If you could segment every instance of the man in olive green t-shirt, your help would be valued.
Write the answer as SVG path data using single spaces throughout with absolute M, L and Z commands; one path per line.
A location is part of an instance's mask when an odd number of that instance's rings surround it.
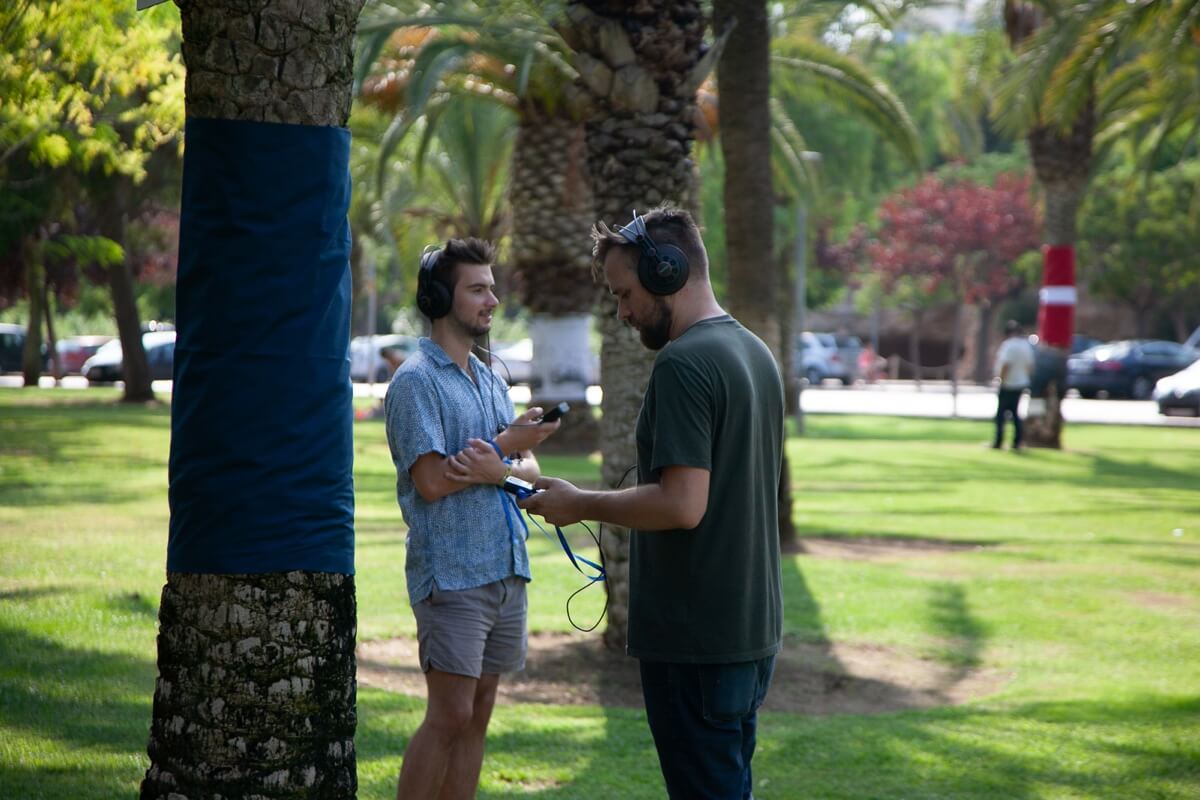
M 766 694 L 782 631 L 777 492 L 783 442 L 783 385 L 773 357 L 765 345 L 718 306 L 708 278 L 707 257 L 697 227 L 687 212 L 663 207 L 615 231 L 600 222 L 593 231 L 596 259 L 618 304 L 618 316 L 638 330 L 644 345 L 658 352 L 636 426 L 639 486 L 615 492 L 583 491 L 560 479 L 541 478 L 535 485 L 543 490 L 520 505 L 559 526 L 590 518 L 631 528 L 628 652 L 640 661 L 647 715 L 671 798 L 749 798 L 752 788 L 750 763 L 755 749 L 756 713 Z

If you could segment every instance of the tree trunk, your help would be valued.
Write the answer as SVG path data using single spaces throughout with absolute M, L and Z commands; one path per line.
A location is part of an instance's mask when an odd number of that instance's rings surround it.
M 227 797 L 292 798 L 352 798 L 356 796 L 355 583 L 349 573 L 271 568 L 257 574 L 197 574 L 169 569 L 160 612 L 159 671 L 148 750 L 151 762 L 141 789 L 142 800 Z M 345 128 L 351 97 L 354 30 L 363 0 L 302 0 L 276 4 L 265 0 L 176 0 L 182 15 L 188 120 L 237 120 Z M 311 469 L 266 452 L 228 452 L 226 467 L 241 470 L 248 463 L 265 463 L 265 472 L 285 474 Z M 196 386 L 175 384 L 177 409 L 187 397 L 191 411 L 220 409 L 221 398 L 205 396 L 202 379 Z M 349 307 L 304 285 L 292 287 L 315 307 L 337 318 L 345 307 L 344 337 L 349 335 Z M 283 196 L 280 208 L 264 208 L 255 235 L 262 238 L 265 225 L 285 226 L 284 211 L 306 200 Z M 312 509 L 337 530 L 350 523 L 340 507 Z M 219 510 L 230 518 L 245 514 L 248 497 L 228 497 Z M 321 376 L 321 388 L 339 398 L 350 390 L 344 371 L 335 382 Z M 240 236 L 238 198 L 229 198 L 227 236 Z M 196 488 L 193 469 L 187 479 L 172 474 L 173 498 Z M 210 333 L 221 320 L 203 318 L 203 308 L 192 308 L 194 329 Z M 346 209 L 338 207 L 327 221 L 331 238 L 343 229 Z M 290 542 L 282 542 L 280 562 L 301 558 Z M 236 420 L 240 426 L 263 430 L 260 415 Z M 251 402 L 234 406 L 234 414 L 261 415 Z M 325 271 L 348 270 L 348 263 L 321 265 Z M 314 414 L 339 406 L 333 401 L 308 410 Z M 265 320 L 286 313 L 264 306 Z M 296 343 L 297 359 L 315 352 Z M 339 291 L 351 291 L 338 271 Z M 326 350 L 339 351 L 343 343 L 329 342 Z M 180 313 L 181 338 L 189 332 Z M 346 414 L 344 436 L 349 436 L 350 414 Z M 178 509 L 172 505 L 172 538 Z M 173 428 L 172 470 L 177 435 Z M 187 288 L 180 284 L 180 308 Z M 257 515 L 261 498 L 249 509 Z M 341 179 L 330 171 L 331 186 Z
M 123 402 L 146 402 L 154 399 L 148 362 L 142 338 L 141 325 L 135 297 L 133 277 L 127 261 L 123 256 L 120 262 L 108 267 L 109 284 L 122 352 L 122 376 L 124 383 Z M 102 234 L 124 248 L 125 244 L 126 218 L 129 210 L 133 187 L 125 178 L 117 178 L 101 212 L 99 221 Z
M 1188 323 L 1188 315 L 1186 311 L 1178 309 L 1170 311 L 1170 319 L 1174 332 L 1177 341 L 1184 342 L 1188 339 L 1192 331 Z
M 566 108 L 554 115 L 532 105 L 523 108 L 513 152 L 510 197 L 513 219 L 512 253 L 513 273 L 523 303 L 532 313 L 530 332 L 533 345 L 533 375 L 531 404 L 549 408 L 565 400 L 576 410 L 563 419 L 561 430 L 545 444 L 552 450 L 567 452 L 592 452 L 599 440 L 599 424 L 588 409 L 586 392 L 593 361 L 588 343 L 594 290 L 588 241 L 595 214 L 587 173 L 585 132 L 582 123 L 565 116 Z
M 992 328 L 994 324 L 995 308 L 991 302 L 985 301 L 978 306 L 978 328 L 976 336 L 976 346 L 975 363 L 973 373 L 973 381 L 979 385 L 984 385 L 989 382 L 991 375 L 991 338 Z
M 1093 91 L 1068 131 L 1038 123 L 1029 130 L 1027 139 L 1036 175 L 1045 192 L 1044 238 L 1048 245 L 1073 247 L 1076 240 L 1076 219 L 1090 171 L 1095 124 L 1095 99 Z M 1061 401 L 1064 390 L 1066 351 L 1054 347 L 1055 377 L 1045 384 L 1045 398 L 1031 397 L 1024 438 L 1028 446 L 1060 449 L 1062 428 Z M 1006 0 L 1004 11 L 1006 34 L 1015 50 L 1044 23 L 1041 13 L 1035 4 L 1021 0 Z
M 715 30 L 722 31 L 734 26 L 718 65 L 718 92 L 721 99 L 720 142 L 725 165 L 724 198 L 724 222 L 729 275 L 729 301 L 731 314 L 763 340 L 774 353 L 782 376 L 787 376 L 787 348 L 780 319 L 788 307 L 773 246 L 774 194 L 772 186 L 769 53 L 771 41 L 765 1 L 715 0 L 713 7 Z M 791 488 L 785 455 L 779 486 L 779 536 L 782 547 L 791 548 L 795 543 L 795 532 L 791 518 Z
M 588 166 L 597 216 L 610 224 L 625 224 L 635 209 L 645 211 L 667 200 L 687 209 L 695 206 L 694 166 L 690 156 L 694 138 L 695 100 L 705 24 L 699 1 L 683 0 L 620 9 L 602 0 L 568 2 L 561 31 L 574 50 L 581 77 L 576 89 L 587 99 L 586 137 Z M 652 363 L 652 354 L 642 347 L 636 334 L 615 317 L 615 303 L 604 292 L 596 310 L 602 337 L 601 367 L 604 392 L 601 426 L 602 475 L 606 486 L 616 486 L 636 459 L 635 424 Z M 609 649 L 624 650 L 627 633 L 628 605 L 628 529 L 606 526 L 604 540 L 609 608 L 604 640 Z
M 959 362 L 959 353 L 961 346 L 964 310 L 966 304 L 959 298 L 956 304 L 952 327 L 951 342 L 949 358 L 949 365 L 951 385 L 952 405 L 952 417 L 958 417 Z
M 910 330 L 909 343 L 909 359 L 913 373 L 913 377 L 917 389 L 920 390 L 923 376 L 921 362 L 920 350 L 923 318 L 923 314 L 919 311 L 914 313 L 912 326 Z
M 731 314 L 761 338 L 779 358 L 782 346 L 778 306 L 781 286 L 773 246 L 774 227 L 769 104 L 769 35 L 765 2 L 737 2 L 733 0 L 714 1 L 714 28 L 720 32 L 736 22 L 718 65 L 718 89 L 721 100 L 720 142 L 725 164 L 724 199 L 724 224 L 729 275 L 728 298 Z
M 529 329 L 533 350 L 531 405 L 549 409 L 565 401 L 572 407 L 572 412 L 562 419 L 560 430 L 539 448 L 545 452 L 591 453 L 599 445 L 599 423 L 588 405 L 586 393 L 594 367 L 589 341 L 593 317 L 591 312 L 566 314 L 531 314 Z M 591 276 L 579 280 L 586 281 L 590 292 Z
M 32 236 L 27 236 L 23 248 L 26 287 L 29 303 L 29 314 L 22 358 L 23 386 L 36 388 L 39 384 L 42 368 L 42 304 L 44 276 L 43 252 L 40 241 Z
M 141 788 L 141 798 L 331 798 L 353 797 L 356 789 L 355 763 L 354 654 L 356 612 L 352 576 L 298 571 L 258 575 L 209 575 L 169 573 L 160 606 L 159 666 L 149 747 L 151 764 Z
M 54 316 L 49 283 L 43 274 L 42 299 L 45 316 L 47 339 L 47 349 L 50 361 L 51 372 L 57 386 L 63 376 L 61 358 L 57 350 L 57 337 L 55 331 L 53 319 Z

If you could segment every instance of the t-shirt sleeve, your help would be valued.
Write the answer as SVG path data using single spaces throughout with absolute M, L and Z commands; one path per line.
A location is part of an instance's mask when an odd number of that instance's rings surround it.
M 995 356 L 993 373 L 999 377 L 1005 362 L 1006 354 L 1006 342 L 1002 342 L 997 351 Z
M 430 452 L 447 455 L 447 448 L 437 398 L 433 388 L 427 377 L 415 371 L 399 374 L 389 387 L 385 400 L 386 433 L 394 462 L 398 470 L 407 472 L 419 457 Z
M 651 378 L 647 408 L 654 433 L 650 463 L 650 468 L 656 481 L 664 468 L 671 466 L 695 467 L 711 471 L 714 405 L 714 388 L 708 378 L 687 364 L 668 359 L 657 364 Z

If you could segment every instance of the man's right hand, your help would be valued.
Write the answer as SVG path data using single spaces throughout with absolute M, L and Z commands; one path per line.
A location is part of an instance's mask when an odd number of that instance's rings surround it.
M 542 408 L 534 406 L 516 418 L 512 424 L 494 439 L 504 452 L 506 456 L 533 449 L 547 438 L 558 430 L 561 425 L 561 420 L 550 423 L 540 423 L 536 422 L 544 413 Z

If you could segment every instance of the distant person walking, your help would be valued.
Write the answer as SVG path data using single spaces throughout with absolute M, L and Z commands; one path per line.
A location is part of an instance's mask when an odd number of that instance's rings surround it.
M 1002 446 L 1006 416 L 1011 414 L 1014 430 L 1011 449 L 1018 450 L 1022 445 L 1023 428 L 1018 408 L 1021 396 L 1030 386 L 1031 376 L 1034 370 L 1036 354 L 1032 345 L 1023 334 L 1020 324 L 1014 320 L 1009 320 L 1005 326 L 1006 339 L 1001 343 L 996 356 L 995 371 L 999 378 L 998 400 L 995 421 L 995 435 L 992 447 L 999 450 Z

